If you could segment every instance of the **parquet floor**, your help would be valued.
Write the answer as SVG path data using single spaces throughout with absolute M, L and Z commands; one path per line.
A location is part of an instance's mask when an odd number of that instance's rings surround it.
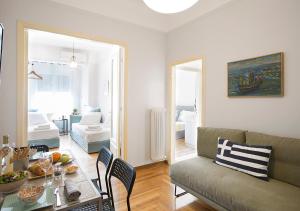
M 193 147 L 186 144 L 184 139 L 178 139 L 176 140 L 175 153 L 175 157 L 176 161 L 184 160 L 190 158 L 195 157 L 196 155 L 196 149 Z
M 176 198 L 174 196 L 174 186 L 171 184 L 169 174 L 169 167 L 167 163 L 159 163 L 137 168 L 137 175 L 130 201 L 132 210 L 135 211 L 170 211 L 174 210 L 185 211 L 211 211 L 215 210 L 200 200 L 189 194 Z M 86 174 L 91 178 L 96 178 L 96 169 L 95 165 L 97 154 L 87 154 L 75 143 L 67 136 L 63 136 L 61 139 L 61 149 L 67 149 L 76 155 L 79 164 Z M 116 211 L 123 211 L 127 210 L 126 203 L 126 191 L 120 182 L 113 181 L 113 191 L 115 199 Z

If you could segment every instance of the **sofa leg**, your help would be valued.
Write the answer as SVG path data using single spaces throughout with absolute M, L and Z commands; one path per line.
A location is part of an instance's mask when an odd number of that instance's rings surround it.
M 184 195 L 188 193 L 185 191 L 181 193 L 177 194 L 177 185 L 175 185 L 175 197 L 179 197 Z

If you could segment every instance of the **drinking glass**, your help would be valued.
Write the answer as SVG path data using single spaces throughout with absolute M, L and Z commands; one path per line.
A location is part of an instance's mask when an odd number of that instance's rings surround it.
M 48 184 L 47 181 L 47 174 L 49 170 L 52 166 L 52 155 L 48 153 L 42 153 L 42 154 L 38 161 L 42 169 L 44 170 L 45 174 L 45 179 L 44 186 L 46 187 L 50 185 L 51 185 L 51 180 Z

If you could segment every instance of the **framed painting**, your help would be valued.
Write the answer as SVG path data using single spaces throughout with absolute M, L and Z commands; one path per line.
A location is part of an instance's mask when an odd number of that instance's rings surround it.
M 283 96 L 284 92 L 283 87 L 283 53 L 277 53 L 269 55 L 233 62 L 228 63 L 228 97 L 270 97 Z

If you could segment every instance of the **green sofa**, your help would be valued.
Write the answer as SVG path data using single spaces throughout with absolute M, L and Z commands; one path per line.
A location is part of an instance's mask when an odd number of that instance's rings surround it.
M 186 191 L 203 200 L 218 210 L 254 211 L 281 211 L 286 210 L 293 211 L 300 210 L 300 139 L 287 138 L 240 130 L 228 129 L 206 128 L 198 128 L 198 147 L 197 145 L 198 156 L 194 158 L 176 163 L 171 166 L 170 173 L 172 183 L 180 187 Z M 260 180 L 254 177 L 213 163 L 216 154 L 217 146 L 217 138 L 221 137 L 229 139 L 237 143 L 253 145 L 270 145 L 273 147 L 272 156 L 270 164 L 270 177 L 269 181 Z

